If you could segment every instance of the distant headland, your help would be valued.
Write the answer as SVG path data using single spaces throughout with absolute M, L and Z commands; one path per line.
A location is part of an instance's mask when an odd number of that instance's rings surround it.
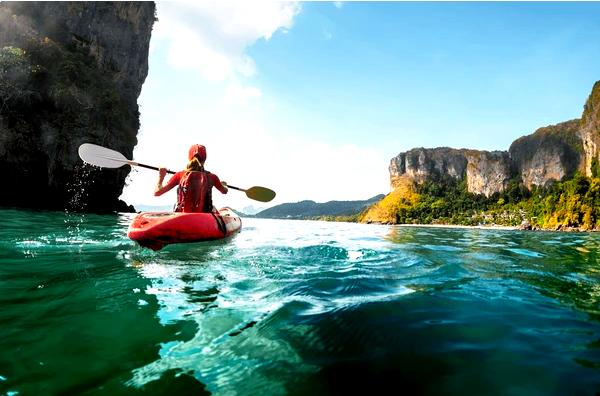
M 581 118 L 541 128 L 530 135 L 522 137 L 513 142 L 508 151 L 485 151 L 445 148 L 416 148 L 392 158 L 389 167 L 392 192 L 358 217 L 358 221 L 393 224 L 441 224 L 517 226 L 524 229 L 581 230 L 595 230 L 600 228 L 600 80 L 594 86 L 587 101 Z

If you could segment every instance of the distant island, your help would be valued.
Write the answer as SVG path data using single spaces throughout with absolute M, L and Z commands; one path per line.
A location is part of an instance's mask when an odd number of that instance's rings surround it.
M 282 219 L 326 220 L 333 221 L 359 221 L 359 215 L 372 205 L 382 200 L 386 195 L 381 194 L 366 200 L 346 201 L 329 201 L 321 204 L 311 200 L 306 200 L 294 203 L 284 203 L 258 212 L 253 217 L 261 218 Z

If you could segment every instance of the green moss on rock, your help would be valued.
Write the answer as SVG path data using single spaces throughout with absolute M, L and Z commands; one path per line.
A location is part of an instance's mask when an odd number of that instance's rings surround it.
M 591 93 L 584 107 L 582 118 L 582 123 L 587 121 L 590 117 L 594 116 L 599 117 L 600 107 L 600 81 L 597 81 L 594 85 Z

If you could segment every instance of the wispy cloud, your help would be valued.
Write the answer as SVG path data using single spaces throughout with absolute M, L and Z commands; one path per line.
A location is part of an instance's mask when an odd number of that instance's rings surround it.
M 343 2 L 341 1 L 335 1 L 334 4 L 335 7 L 339 9 L 341 9 L 343 6 Z
M 161 2 L 157 4 L 159 20 L 153 33 L 156 39 L 168 41 L 168 61 L 175 68 L 181 70 L 189 69 L 198 71 L 206 79 L 214 81 L 222 81 L 238 74 L 247 77 L 256 73 L 254 62 L 245 52 L 247 48 L 260 39 L 269 40 L 276 31 L 291 29 L 295 17 L 300 10 L 299 2 L 276 2 L 272 1 L 258 2 L 236 1 L 202 1 L 198 2 Z

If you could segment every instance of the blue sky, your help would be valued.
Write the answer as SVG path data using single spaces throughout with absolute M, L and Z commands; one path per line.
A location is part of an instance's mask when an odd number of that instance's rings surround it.
M 140 99 L 142 123 L 135 159 L 176 168 L 184 166 L 187 147 L 193 143 L 205 143 L 208 149 L 207 167 L 232 184 L 244 187 L 261 184 L 275 189 L 279 195 L 272 204 L 310 199 L 322 202 L 330 200 L 363 199 L 389 191 L 388 163 L 395 154 L 416 147 L 446 146 L 505 151 L 513 140 L 538 128 L 579 117 L 594 82 L 600 78 L 600 3 L 514 2 L 494 3 L 410 2 L 318 2 L 296 3 L 270 2 L 203 2 L 199 3 L 158 2 L 158 19 L 151 42 L 150 71 Z M 155 174 L 141 170 L 133 174 L 123 197 L 132 204 L 169 204 L 175 196 L 152 198 Z M 241 209 L 253 202 L 233 192 L 224 197 L 215 192 L 215 203 Z

